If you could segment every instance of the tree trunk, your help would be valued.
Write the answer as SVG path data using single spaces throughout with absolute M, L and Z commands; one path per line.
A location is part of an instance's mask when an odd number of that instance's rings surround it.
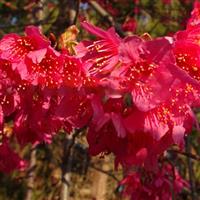
M 108 175 L 105 174 L 100 171 L 95 170 L 93 176 L 94 177 L 93 180 L 92 190 L 91 193 L 92 191 L 92 196 L 94 200 L 106 200 L 106 196 L 107 186 Z M 109 170 L 109 167 L 108 158 L 104 158 L 106 159 L 102 161 L 102 165 L 101 165 L 102 170 L 107 171 Z
M 36 148 L 32 148 L 34 149 L 31 149 L 30 161 L 30 165 L 28 171 L 27 186 L 28 187 L 26 195 L 25 200 L 32 200 L 33 192 L 34 184 L 35 174 L 36 158 Z

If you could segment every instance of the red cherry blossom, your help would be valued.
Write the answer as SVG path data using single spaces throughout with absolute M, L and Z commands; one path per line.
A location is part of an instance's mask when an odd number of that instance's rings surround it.
M 93 111 L 93 117 L 91 122 L 89 125 L 89 131 L 87 137 L 89 144 L 89 150 L 92 155 L 97 155 L 95 154 L 102 153 L 111 152 L 116 153 L 120 150 L 119 146 L 123 145 L 123 139 L 126 135 L 126 131 L 124 126 L 123 123 L 123 116 L 125 116 L 130 112 L 128 106 L 126 106 L 124 101 L 122 98 L 114 99 L 108 99 L 104 101 L 104 102 L 100 100 L 98 96 L 93 96 L 91 100 Z
M 62 77 L 63 83 L 66 87 L 73 88 L 77 88 L 77 89 L 81 87 L 85 83 L 86 77 L 86 73 L 83 64 L 80 60 L 81 59 L 75 58 L 77 57 L 70 56 L 65 53 L 62 54 L 64 60 L 63 62 Z
M 113 76 L 121 77 L 120 83 L 120 87 L 125 89 L 125 91 L 131 93 L 133 102 L 140 110 L 145 111 L 152 109 L 167 99 L 170 95 L 168 91 L 174 80 L 174 78 L 172 74 L 168 68 L 168 66 L 175 62 L 171 56 L 170 58 L 172 46 L 166 38 L 154 40 L 147 42 L 137 37 L 127 37 L 121 45 L 120 50 L 120 58 L 122 63 L 121 66 L 112 73 Z M 162 94 L 163 89 L 167 92 Z
M 36 144 L 42 142 L 47 142 L 47 143 L 51 142 L 52 136 L 61 128 L 62 124 L 59 119 L 57 119 L 54 115 L 54 106 L 55 106 L 51 99 L 54 98 L 50 95 L 46 95 L 44 90 L 40 90 L 42 91 L 36 90 L 29 90 L 29 94 L 26 94 L 26 98 L 22 99 L 22 103 L 20 112 L 18 112 L 14 120 L 14 133 L 16 136 L 20 144 L 24 145 L 30 142 L 31 143 Z
M 95 35 L 100 38 L 99 40 L 92 42 L 88 41 L 84 41 L 79 44 L 76 48 L 78 57 L 81 57 L 83 62 L 90 63 L 90 64 L 87 69 L 86 69 L 91 76 L 94 76 L 100 78 L 105 76 L 111 72 L 118 62 L 118 47 L 120 42 L 120 38 L 119 37 L 115 32 L 113 28 L 111 28 L 106 31 L 105 31 L 86 22 L 82 22 L 82 26 L 89 32 Z
M 16 34 L 9 34 L 3 37 L 3 38 L 0 42 L 0 57 L 4 59 L 6 59 L 12 62 L 18 62 L 22 60 L 28 53 L 34 50 L 42 49 L 45 48 L 50 45 L 50 42 L 40 33 L 39 29 L 33 26 L 28 26 L 25 31 L 26 32 L 26 36 L 20 36 Z
M 62 66 L 63 64 L 63 60 L 59 52 L 57 52 L 51 48 L 50 47 L 45 49 L 34 51 L 29 53 L 25 59 L 24 64 L 25 65 L 22 64 L 21 68 L 27 69 L 27 72 L 23 74 L 23 75 L 22 79 L 26 80 L 34 85 L 41 85 L 42 87 L 46 87 L 53 88 L 57 87 L 62 83 L 61 74 Z
M 125 185 L 125 193 L 130 194 L 132 199 L 170 199 L 170 182 L 168 178 L 172 173 L 172 169 L 167 165 L 158 162 L 160 156 L 164 156 L 164 152 L 173 144 L 183 147 L 184 141 L 184 136 L 190 133 L 194 125 L 199 126 L 191 108 L 200 106 L 199 89 L 199 25 L 190 26 L 184 31 L 178 32 L 173 38 L 167 37 L 146 40 L 142 37 L 132 36 L 121 39 L 111 27 L 106 31 L 83 21 L 82 26 L 89 32 L 98 37 L 95 41 L 81 41 L 76 47 L 76 55 L 71 55 L 65 50 L 59 51 L 50 46 L 50 42 L 40 32 L 36 27 L 27 27 L 25 37 L 14 34 L 8 34 L 0 42 L 0 134 L 3 133 L 4 121 L 11 116 L 14 124 L 13 133 L 19 143 L 24 146 L 28 143 L 37 144 L 43 142 L 50 143 L 54 135 L 61 129 L 70 132 L 74 129 L 88 128 L 87 138 L 89 145 L 89 151 L 91 155 L 114 153 L 116 166 L 120 165 L 127 170 L 133 168 L 138 171 L 129 175 L 121 184 Z M 9 172 L 15 168 L 21 168 L 21 159 L 10 148 L 6 138 L 0 146 L 0 170 L 4 171 L 8 168 Z M 184 183 L 176 171 L 173 181 L 175 194 L 179 193 Z M 4 162 L 5 156 L 11 156 L 11 160 Z
M 16 108 L 19 103 L 19 96 L 15 88 L 16 88 L 16 86 L 15 79 L 19 78 L 19 75 L 16 73 L 17 72 L 12 70 L 12 66 L 10 62 L 6 60 L 2 59 L 0 59 L 0 74 L 1 72 L 0 79 L 0 108 L 1 106 L 5 116 L 6 116 L 10 115 Z
M 158 156 L 164 152 L 171 144 L 176 144 L 182 147 L 184 143 L 184 136 L 189 133 L 196 122 L 194 115 L 190 107 L 198 97 L 198 92 L 195 88 L 183 75 L 179 77 L 180 74 L 174 72 L 171 68 L 178 68 L 175 64 L 175 60 L 172 53 L 172 46 L 168 38 L 163 38 L 146 42 L 136 37 L 125 38 L 125 43 L 121 43 L 119 55 L 122 64 L 116 69 L 112 71 L 110 77 L 120 77 L 115 79 L 121 88 L 121 97 L 127 92 L 132 94 L 132 102 L 129 108 L 123 107 L 123 100 L 120 98 L 116 99 L 105 97 L 100 97 L 105 99 L 104 101 L 98 100 L 92 101 L 93 109 L 94 113 L 92 123 L 89 128 L 88 139 L 90 152 L 95 155 L 99 153 L 112 152 L 116 155 L 116 162 L 129 166 L 135 164 L 153 168 L 156 166 Z M 141 135 L 141 141 L 146 141 L 146 143 L 142 142 L 137 142 Z M 130 112 L 123 112 L 128 108 Z M 111 144 L 110 137 L 113 143 Z M 125 151 L 127 153 L 120 153 Z
M 168 133 L 161 137 L 160 140 L 155 140 L 152 135 L 151 132 L 142 132 L 136 131 L 138 132 L 131 132 L 127 133 L 127 135 L 123 142 L 120 142 L 124 145 L 123 146 L 118 145 L 118 148 L 120 148 L 116 154 L 116 160 L 115 158 L 116 165 L 120 164 L 125 168 L 130 168 L 130 166 L 134 166 L 143 167 L 146 169 L 151 170 L 157 170 L 158 164 L 158 159 L 163 153 L 173 142 L 171 135 Z
M 200 46 L 198 41 L 199 41 L 200 34 L 199 36 L 200 26 L 198 26 L 200 25 L 196 26 L 191 29 L 186 29 L 188 30 L 178 32 L 176 35 L 174 46 L 174 53 L 176 57 L 176 61 L 178 66 L 179 67 L 183 70 L 187 72 L 189 76 L 198 81 L 200 80 L 199 75 L 199 69 L 200 63 L 198 55 L 199 53 Z
M 63 88 L 61 94 L 59 94 L 59 96 L 60 100 L 59 100 L 58 104 L 55 109 L 55 116 L 56 116 L 63 121 L 65 121 L 73 128 L 82 128 L 88 124 L 91 119 L 92 115 L 92 110 L 90 102 L 87 97 L 83 90 L 82 92 L 80 91 L 78 92 L 77 90 L 69 88 Z
M 195 123 L 196 122 L 193 114 L 191 110 L 187 104 L 180 105 L 179 104 L 177 108 L 173 105 L 173 101 L 171 101 L 171 105 L 165 105 L 163 104 L 156 108 L 144 113 L 140 111 L 136 110 L 130 115 L 125 119 L 124 123 L 128 130 L 133 133 L 137 131 L 141 131 L 150 132 L 154 140 L 158 140 L 157 141 L 170 131 L 172 134 L 173 139 L 174 137 L 174 143 L 181 145 L 183 144 L 184 136 L 185 134 L 190 132 L 192 127 Z M 179 129 L 178 133 L 177 134 L 176 130 Z M 131 122 L 136 121 L 136 124 Z

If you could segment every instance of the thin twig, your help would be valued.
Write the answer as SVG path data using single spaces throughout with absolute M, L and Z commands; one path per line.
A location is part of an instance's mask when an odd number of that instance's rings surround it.
M 167 151 L 170 153 L 175 153 L 183 155 L 190 158 L 191 159 L 198 161 L 200 161 L 200 157 L 191 153 L 187 152 L 182 152 L 177 150 L 173 150 L 171 149 Z
M 77 1 L 72 0 L 68 0 L 69 12 L 68 10 L 69 14 L 69 25 L 75 25 L 78 17 L 79 11 L 80 0 L 75 0 Z
M 75 25 L 78 17 L 79 12 L 79 8 L 80 0 L 60 0 L 59 3 L 59 14 L 56 20 L 53 24 L 54 26 L 55 24 L 55 29 L 54 33 L 55 31 L 58 37 L 59 36 L 64 32 L 65 32 L 66 28 L 67 28 L 72 25 Z
M 108 171 L 106 171 L 93 165 L 94 164 L 90 164 L 89 167 L 103 173 L 109 176 L 115 180 L 115 181 L 119 182 L 120 180 L 118 178 Z
M 191 191 L 191 194 L 192 200 L 196 200 L 196 191 L 195 187 L 196 189 L 194 178 L 193 164 L 191 159 L 188 155 L 187 160 L 188 165 L 189 179 Z M 185 145 L 186 153 L 189 154 L 190 154 L 191 147 L 190 145 L 190 141 L 188 137 L 186 137 L 185 140 Z
M 93 8 L 105 19 L 108 21 L 110 25 L 114 26 L 119 35 L 123 37 L 125 36 L 120 26 L 120 24 L 116 23 L 113 17 L 100 5 L 99 4 L 97 1 L 92 0 L 90 1 L 89 2 L 89 3 L 91 6 Z

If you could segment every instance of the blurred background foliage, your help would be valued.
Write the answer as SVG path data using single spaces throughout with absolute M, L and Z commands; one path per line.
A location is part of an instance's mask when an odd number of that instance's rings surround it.
M 79 21 L 87 20 L 92 22 L 92 23 L 102 27 L 109 27 L 113 25 L 117 27 L 117 30 L 121 29 L 130 32 L 140 34 L 147 32 L 154 36 L 159 36 L 172 34 L 178 30 L 183 29 L 189 16 L 194 0 L 99 0 L 97 1 L 83 0 L 84 1 L 76 0 L 0 0 L 0 12 L 1 16 L 0 21 L 1 37 L 6 33 L 13 32 L 21 33 L 26 25 L 41 25 L 45 34 L 52 32 L 57 35 L 63 32 L 67 27 L 75 22 L 79 25 Z M 75 17 L 70 17 L 70 11 L 74 11 Z
M 115 27 L 117 32 L 123 37 L 127 35 L 148 33 L 153 37 L 157 37 L 167 35 L 172 35 L 179 30 L 184 29 L 191 11 L 194 1 L 190 0 L 101 0 L 96 1 L 82 0 L 0 0 L 0 38 L 7 33 L 13 32 L 23 34 L 24 27 L 28 25 L 38 25 L 56 46 L 56 39 L 71 25 L 76 24 L 80 31 L 77 40 L 88 38 L 92 37 L 81 28 L 80 22 L 86 20 L 98 26 L 106 29 L 111 26 Z M 51 145 L 41 144 L 35 147 L 27 146 L 22 149 L 13 144 L 14 148 L 18 150 L 23 158 L 29 161 L 29 166 L 27 170 L 10 174 L 0 174 L 0 200 L 62 200 L 111 200 L 124 199 L 119 193 L 122 188 L 117 188 L 117 183 L 122 177 L 123 173 L 120 167 L 116 172 L 114 169 L 112 155 L 106 156 L 99 156 L 96 158 L 90 158 L 87 152 L 87 143 L 85 139 L 85 129 L 76 137 L 71 137 L 66 133 L 62 133 L 56 135 Z M 187 139 L 185 153 L 180 154 L 174 147 L 166 153 L 167 157 L 173 165 L 177 167 L 182 175 L 193 184 L 193 189 L 197 200 L 200 195 L 200 156 L 199 135 L 195 130 Z M 191 191 L 184 191 L 178 199 L 192 199 L 191 195 Z M 64 183 L 67 187 L 67 198 L 61 195 Z M 7 125 L 7 132 L 12 136 L 12 123 Z M 63 174 L 67 176 L 68 184 L 63 181 Z

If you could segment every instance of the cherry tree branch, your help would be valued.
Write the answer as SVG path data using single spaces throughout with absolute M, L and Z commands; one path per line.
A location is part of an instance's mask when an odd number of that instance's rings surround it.
M 97 167 L 93 164 L 90 164 L 89 167 L 93 169 L 103 173 L 109 176 L 115 180 L 115 181 L 119 182 L 120 181 L 115 175 L 108 171 L 103 170 L 103 169 Z
M 73 147 L 75 143 L 76 138 L 79 134 L 82 131 L 80 130 L 75 130 L 72 134 L 68 135 L 66 135 L 66 138 L 64 142 L 63 156 L 62 167 L 61 165 L 62 171 L 62 181 L 61 196 L 61 200 L 68 200 L 69 198 L 69 193 L 70 183 L 71 175 L 72 159 L 72 155 L 71 157 Z
M 175 153 L 180 154 L 194 160 L 199 161 L 200 161 L 200 157 L 189 152 L 184 152 L 177 150 L 169 149 L 171 150 L 166 150 L 170 153 Z
M 111 26 L 114 26 L 119 35 L 123 37 L 125 36 L 120 26 L 120 24 L 116 23 L 113 17 L 100 5 L 99 4 L 99 3 L 93 0 L 89 1 L 89 3 L 93 9 L 97 12 L 105 19 L 106 19 Z
M 59 5 L 59 14 L 55 22 L 54 23 L 56 29 L 55 32 L 56 32 L 58 36 L 64 32 L 66 28 L 72 25 L 76 24 L 77 18 L 78 18 L 79 10 L 80 0 L 60 0 Z

